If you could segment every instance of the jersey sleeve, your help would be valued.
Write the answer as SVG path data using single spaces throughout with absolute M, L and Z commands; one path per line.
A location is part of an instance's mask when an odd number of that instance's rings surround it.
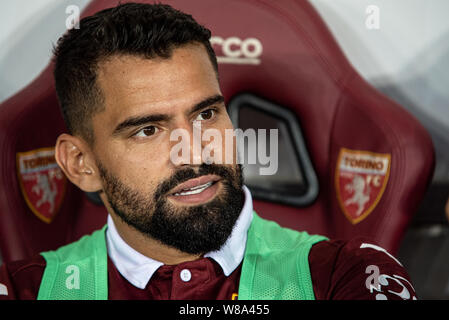
M 30 259 L 13 262 L 4 263 L 0 268 L 0 300 L 33 300 L 37 299 L 38 294 L 41 281 L 45 268 L 45 260 L 41 255 L 37 255 Z
M 395 257 L 372 241 L 362 238 L 357 238 L 349 241 L 337 240 L 322 241 L 313 246 L 309 255 L 309 263 L 315 295 L 317 299 L 338 300 L 416 300 L 417 296 L 407 272 L 402 264 Z

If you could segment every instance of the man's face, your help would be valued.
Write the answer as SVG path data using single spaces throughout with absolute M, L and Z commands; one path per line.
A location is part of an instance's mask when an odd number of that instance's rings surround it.
M 170 133 L 176 129 L 185 129 L 193 139 L 193 123 L 201 122 L 201 130 L 216 129 L 225 137 L 225 129 L 232 129 L 232 124 L 225 109 L 216 75 L 205 49 L 202 45 L 187 45 L 173 50 L 171 58 L 167 59 L 158 58 L 148 59 L 132 56 L 115 56 L 100 64 L 97 82 L 103 93 L 105 109 L 92 117 L 92 122 L 95 141 L 92 150 L 102 179 L 103 191 L 102 197 L 109 211 L 116 214 L 125 222 L 144 234 L 182 251 L 197 254 L 219 249 L 229 236 L 242 208 L 243 200 L 241 168 L 236 165 L 203 164 L 190 157 L 190 161 L 174 163 L 170 156 L 171 148 L 178 142 L 170 140 Z

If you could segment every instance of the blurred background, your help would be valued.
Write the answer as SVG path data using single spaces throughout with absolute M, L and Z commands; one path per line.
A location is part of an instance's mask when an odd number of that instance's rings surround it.
M 347 57 L 362 76 L 379 90 L 403 106 L 418 118 L 431 134 L 436 151 L 437 161 L 433 181 L 402 243 L 398 256 L 409 272 L 420 299 L 449 299 L 449 227 L 444 210 L 449 194 L 449 22 L 446 15 L 449 11 L 449 0 L 309 0 L 321 15 Z M 66 8 L 74 4 L 82 10 L 90 0 L 16 0 L 0 3 L 0 103 L 30 83 L 48 63 L 53 45 L 66 28 Z M 379 10 L 378 26 L 369 29 L 366 24 L 369 15 L 366 11 L 367 7 L 375 5 Z

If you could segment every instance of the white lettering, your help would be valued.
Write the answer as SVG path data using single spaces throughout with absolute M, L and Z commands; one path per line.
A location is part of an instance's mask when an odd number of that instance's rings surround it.
M 367 6 L 365 11 L 368 15 L 365 21 L 365 25 L 367 29 L 372 30 L 376 30 L 380 29 L 380 10 L 378 6 L 374 5 L 370 5 L 368 6 Z
M 215 163 L 216 164 L 223 164 L 223 159 L 221 149 L 222 151 L 222 137 L 221 132 L 217 129 L 212 129 L 212 128 L 204 131 L 202 139 L 206 141 L 211 141 L 208 145 L 205 146 L 202 152 L 202 157 L 207 164 Z M 212 141 L 211 140 L 212 137 Z
M 190 136 L 189 132 L 185 129 L 182 128 L 178 128 L 170 132 L 170 141 L 178 141 L 181 137 L 181 141 L 173 146 L 170 151 L 170 158 L 171 162 L 175 165 L 187 164 L 190 163 Z
M 257 164 L 256 137 L 256 132 L 253 130 L 246 130 L 244 131 L 238 127 L 235 132 L 237 139 L 238 163 L 240 164 L 244 163 L 249 164 Z M 248 148 L 247 157 L 247 162 L 245 162 L 245 137 L 246 139 Z
M 268 164 L 268 168 L 260 168 L 260 175 L 272 175 L 276 173 L 278 169 L 278 156 L 277 158 L 278 150 L 278 129 L 270 129 L 270 152 L 268 157 L 266 154 L 266 146 L 267 142 L 266 135 L 266 130 L 261 128 L 258 132 L 258 157 L 259 161 L 263 166 Z
M 256 164 L 259 160 L 259 164 L 267 167 L 261 167 L 258 172 L 262 175 L 272 175 L 276 173 L 278 169 L 278 129 L 270 129 L 268 142 L 266 129 L 261 129 L 257 130 L 251 129 L 243 130 L 238 128 L 234 130 L 230 129 L 225 130 L 224 145 L 221 131 L 211 128 L 202 131 L 201 126 L 201 121 L 195 121 L 193 124 L 193 140 L 192 142 L 189 130 L 179 128 L 170 132 L 170 142 L 179 141 L 171 147 L 170 154 L 170 160 L 174 165 L 187 164 L 194 164 L 198 165 L 203 163 L 210 164 L 214 163 L 219 164 L 232 164 L 236 163 L 241 164 Z M 266 152 L 269 147 L 269 153 Z
M 74 265 L 70 265 L 66 268 L 65 272 L 66 274 L 70 274 L 66 279 L 66 288 L 70 290 L 75 289 L 80 289 L 80 274 L 79 267 Z
M 66 20 L 66 28 L 70 30 L 71 29 L 80 29 L 80 25 L 79 20 L 80 22 L 80 10 L 78 6 L 74 5 L 70 5 L 66 7 L 65 13 L 69 15 Z
M 218 36 L 213 36 L 210 40 L 212 46 L 214 46 L 216 51 L 218 63 L 245 64 L 250 64 L 257 65 L 261 63 L 260 57 L 261 57 L 263 51 L 263 47 L 261 41 L 256 38 L 248 38 L 243 40 L 235 36 L 224 39 Z
M 8 290 L 6 286 L 6 285 L 0 283 L 0 295 L 8 295 Z
M 193 158 L 192 163 L 195 165 L 200 165 L 202 162 L 202 152 L 201 154 L 202 145 L 201 140 L 202 136 L 201 121 L 194 121 L 193 124 Z
M 214 307 L 189 306 L 189 304 L 186 304 L 185 308 L 184 306 L 180 307 L 179 314 L 182 315 L 204 315 L 208 318 L 210 317 L 214 309 Z
M 373 244 L 363 243 L 362 243 L 360 247 L 361 248 L 370 248 L 375 250 L 380 251 L 386 254 L 396 262 L 400 265 L 402 266 L 402 264 L 392 255 L 387 251 L 381 247 L 378 246 Z
M 236 37 L 230 37 L 225 41 L 223 42 L 222 49 L 224 54 L 229 57 L 236 58 L 240 56 L 241 56 L 242 52 L 239 48 L 240 48 L 242 43 L 241 39 L 240 39 Z M 234 49 L 231 48 L 234 47 Z
M 380 273 L 378 266 L 372 265 L 370 265 L 366 268 L 365 273 L 370 274 L 367 278 L 365 282 L 365 287 L 369 290 L 371 294 L 374 290 L 380 291 L 379 277 Z

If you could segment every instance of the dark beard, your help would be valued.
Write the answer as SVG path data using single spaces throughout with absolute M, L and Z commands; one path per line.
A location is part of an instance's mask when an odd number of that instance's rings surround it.
M 244 201 L 242 169 L 240 164 L 234 167 L 212 164 L 202 164 L 197 172 L 191 168 L 184 168 L 179 170 L 169 179 L 161 183 L 157 188 L 153 197 L 145 196 L 123 184 L 119 179 L 109 173 L 102 165 L 98 163 L 99 172 L 104 182 L 104 191 L 111 207 L 114 211 L 124 222 L 138 230 L 143 234 L 164 244 L 190 254 L 203 254 L 207 252 L 219 250 L 229 237 L 242 209 Z M 222 191 L 212 201 L 200 206 L 190 206 L 182 208 L 176 207 L 167 200 L 167 192 L 181 183 L 208 174 L 214 174 L 221 177 Z

